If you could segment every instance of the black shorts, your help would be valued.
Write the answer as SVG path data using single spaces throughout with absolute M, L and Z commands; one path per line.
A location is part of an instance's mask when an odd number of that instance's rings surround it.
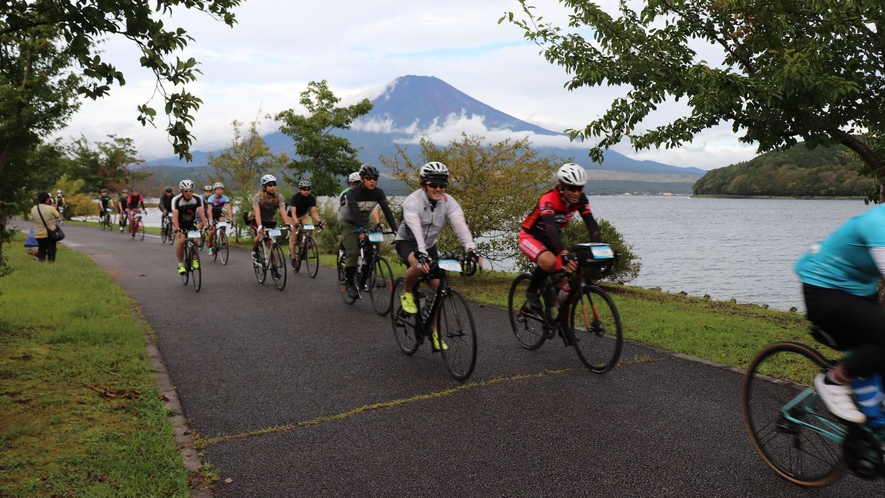
M 417 243 L 411 241 L 399 240 L 395 242 L 395 250 L 396 252 L 407 267 L 410 266 L 408 259 L 408 256 L 412 253 L 417 253 L 418 251 Z M 427 249 L 427 255 L 436 260 L 440 257 L 436 245 Z
M 276 228 L 277 224 L 275 220 L 273 221 L 263 223 L 263 228 L 267 229 Z M 258 226 L 253 220 L 251 224 L 251 227 L 256 234 L 257 234 L 257 230 Z
M 194 231 L 198 230 L 197 226 L 196 226 L 195 222 L 191 221 L 192 222 L 185 222 L 179 221 L 179 229 L 185 232 L 190 231 Z

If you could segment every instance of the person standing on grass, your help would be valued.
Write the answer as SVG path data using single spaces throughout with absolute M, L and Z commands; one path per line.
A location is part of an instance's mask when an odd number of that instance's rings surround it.
M 49 262 L 55 262 L 57 247 L 57 241 L 49 237 L 48 231 L 57 229 L 57 221 L 59 217 L 59 213 L 52 205 L 52 198 L 48 192 L 40 192 L 38 195 L 38 204 L 31 209 L 31 217 L 34 222 L 34 236 L 37 242 L 38 248 L 36 256 L 38 260 L 42 262 L 48 259 Z

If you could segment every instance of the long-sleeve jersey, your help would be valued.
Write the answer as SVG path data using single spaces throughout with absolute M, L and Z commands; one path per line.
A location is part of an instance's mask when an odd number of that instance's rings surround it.
M 523 230 L 534 237 L 557 254 L 566 249 L 561 238 L 561 231 L 576 213 L 580 214 L 593 240 L 599 239 L 599 226 L 594 218 L 586 195 L 582 193 L 577 203 L 569 205 L 559 190 L 555 188 L 541 196 L 537 204 L 524 221 L 522 225 Z
M 364 227 L 368 222 L 371 212 L 376 206 L 380 207 L 390 227 L 396 227 L 394 216 L 389 206 L 387 198 L 383 191 L 379 188 L 368 190 L 361 185 L 357 185 L 344 193 L 342 204 L 339 208 L 338 217 L 339 220 L 351 223 L 359 227 Z
M 447 221 L 451 222 L 452 228 L 462 245 L 467 249 L 475 249 L 475 244 L 469 229 L 465 221 L 463 211 L 455 199 L 446 194 L 438 202 L 431 201 L 423 190 L 417 190 L 408 196 L 402 203 L 403 215 L 403 220 L 399 227 L 396 240 L 411 241 L 416 244 L 419 252 L 426 252 L 426 248 L 435 246 L 437 237 L 444 227 Z

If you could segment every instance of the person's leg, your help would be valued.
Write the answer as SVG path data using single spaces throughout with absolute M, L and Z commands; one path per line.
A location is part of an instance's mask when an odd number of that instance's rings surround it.
M 45 261 L 47 249 L 48 238 L 37 238 L 38 248 L 37 255 L 37 259 L 41 262 Z
M 55 260 L 57 249 L 57 240 L 47 238 L 47 248 L 46 257 L 49 262 L 54 262 Z

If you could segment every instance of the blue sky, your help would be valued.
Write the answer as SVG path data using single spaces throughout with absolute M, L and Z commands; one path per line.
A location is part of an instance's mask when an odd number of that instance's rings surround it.
M 562 87 L 569 77 L 562 68 L 551 65 L 540 56 L 538 47 L 525 41 L 518 27 L 497 21 L 506 12 L 520 9 L 518 0 L 448 0 L 442 3 L 425 0 L 321 1 L 253 0 L 245 2 L 235 11 L 239 22 L 233 29 L 198 12 L 180 12 L 166 23 L 185 28 L 195 39 L 181 55 L 201 61 L 202 77 L 187 89 L 205 101 L 196 117 L 194 150 L 212 151 L 226 146 L 233 136 L 232 120 L 248 123 L 258 117 L 298 107 L 299 95 L 310 81 L 326 80 L 334 92 L 347 102 L 406 74 L 436 76 L 478 100 L 518 118 L 555 131 L 582 127 L 606 109 L 612 100 L 624 94 L 624 89 L 603 87 L 569 92 Z M 137 65 L 139 54 L 132 44 L 122 39 L 109 39 L 102 59 L 113 61 L 125 74 L 127 86 L 112 88 L 111 96 L 94 102 L 88 100 L 60 136 L 102 141 L 110 133 L 132 138 L 142 158 L 149 160 L 173 155 L 164 131 L 165 118 L 157 116 L 158 129 L 142 127 L 136 120 L 136 107 L 153 96 L 154 76 Z M 631 157 L 678 165 L 710 169 L 753 158 L 756 147 L 740 144 L 727 124 L 698 135 L 693 144 L 674 150 L 633 151 L 627 144 L 614 149 Z M 567 13 L 556 0 L 535 0 L 536 11 L 546 19 L 565 26 Z M 678 104 L 664 104 L 647 126 L 656 126 L 685 110 Z M 278 129 L 276 123 L 262 118 L 259 128 L 264 134 Z M 458 129 L 436 130 L 437 138 L 458 134 Z M 481 124 L 470 123 L 469 133 L 482 132 Z M 617 2 L 605 0 L 597 2 L 614 10 Z M 451 120 L 450 127 L 464 126 L 463 120 Z M 161 110 L 163 105 L 155 98 L 152 105 Z

